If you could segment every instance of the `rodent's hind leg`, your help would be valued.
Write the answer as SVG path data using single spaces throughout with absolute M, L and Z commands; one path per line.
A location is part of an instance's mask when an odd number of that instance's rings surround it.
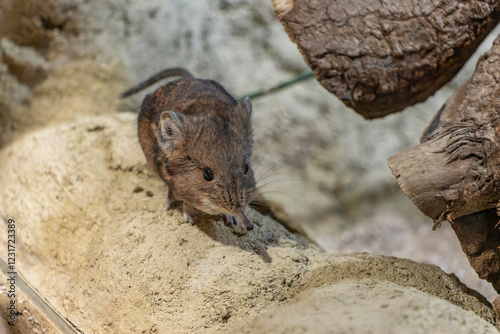
M 192 225 L 195 225 L 195 221 L 193 217 L 195 216 L 196 210 L 195 208 L 185 203 L 183 205 L 183 214 L 184 220 Z

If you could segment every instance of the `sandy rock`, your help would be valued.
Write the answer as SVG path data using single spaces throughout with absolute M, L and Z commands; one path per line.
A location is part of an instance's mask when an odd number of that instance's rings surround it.
M 477 328 L 477 332 L 493 331 L 496 320 L 493 310 L 485 299 L 436 267 L 406 260 L 365 254 L 329 255 L 304 242 L 270 219 L 249 209 L 247 213 L 257 228 L 240 238 L 220 222 L 203 221 L 194 226 L 184 223 L 180 212 L 165 212 L 163 208 L 166 195 L 165 187 L 156 175 L 148 171 L 136 137 L 136 114 L 125 113 L 106 116 L 82 118 L 76 122 L 56 124 L 26 135 L 5 147 L 0 153 L 0 217 L 16 219 L 18 271 L 64 316 L 84 332 L 107 333 L 139 333 L 143 332 L 176 333 L 196 332 L 211 333 L 250 323 L 279 333 L 265 312 L 284 314 L 295 306 L 312 311 L 302 313 L 304 324 L 292 321 L 288 326 L 297 331 L 305 325 L 319 328 L 318 317 L 325 318 L 324 312 L 344 319 L 343 328 L 364 328 L 368 314 L 390 316 L 402 329 L 414 324 L 420 330 L 439 331 L 444 324 L 453 328 Z M 326 297 L 340 295 L 346 301 L 356 301 L 356 306 L 345 306 L 353 312 L 351 319 L 338 308 L 339 300 Z M 400 290 L 399 303 L 391 301 L 386 309 L 378 310 L 395 292 Z M 375 333 L 384 331 L 388 323 L 374 322 Z M 1 224 L 0 235 L 6 235 L 6 225 Z M 5 241 L 2 237 L 0 247 L 5 248 Z M 318 307 L 312 302 L 318 298 Z
M 375 334 L 398 333 L 465 333 L 497 333 L 497 328 L 481 320 L 472 312 L 464 310 L 436 297 L 432 297 L 413 288 L 406 288 L 390 282 L 375 282 L 368 280 L 351 281 L 347 280 L 301 294 L 294 302 L 259 316 L 251 322 L 246 322 L 225 333 L 301 333 L 371 333 Z

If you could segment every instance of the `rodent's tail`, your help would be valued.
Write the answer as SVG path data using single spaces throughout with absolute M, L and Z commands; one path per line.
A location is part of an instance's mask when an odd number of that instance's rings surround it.
M 143 89 L 161 80 L 174 76 L 188 78 L 193 78 L 190 72 L 182 68 L 170 68 L 162 71 L 154 75 L 142 82 L 122 93 L 121 93 L 120 97 L 123 98 L 127 97 L 142 90 Z

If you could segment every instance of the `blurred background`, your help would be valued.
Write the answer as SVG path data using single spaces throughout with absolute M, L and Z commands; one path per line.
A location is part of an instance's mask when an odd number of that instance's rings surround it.
M 165 68 L 184 67 L 200 78 L 216 80 L 235 96 L 239 97 L 293 78 L 309 69 L 275 17 L 271 0 L 144 0 L 48 0 L 39 2 L 32 0 L 0 0 L 0 119 L 0 146 L 47 122 L 66 121 L 80 116 L 117 112 L 137 112 L 144 95 L 155 90 L 155 86 L 124 101 L 118 99 L 119 92 Z M 426 102 L 378 120 L 368 121 L 346 107 L 312 78 L 280 91 L 254 100 L 254 168 L 265 196 L 280 204 L 292 219 L 302 224 L 309 236 L 328 252 L 364 252 L 408 258 L 421 262 L 436 264 L 449 273 L 454 273 L 465 283 L 492 300 L 497 295 L 488 283 L 479 279 L 468 263 L 452 230 L 446 222 L 438 231 L 432 231 L 432 221 L 419 212 L 400 190 L 386 163 L 387 158 L 407 148 L 418 144 L 420 136 L 448 96 L 472 75 L 477 59 L 490 45 L 499 32 L 497 27 L 458 75 Z M 51 99 L 68 99 L 68 111 L 57 113 L 50 108 Z

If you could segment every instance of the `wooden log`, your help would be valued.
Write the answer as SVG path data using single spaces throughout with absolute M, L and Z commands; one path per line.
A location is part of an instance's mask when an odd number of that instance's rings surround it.
M 484 151 L 488 150 L 489 142 L 484 143 L 485 137 L 481 137 L 477 134 L 478 130 L 471 124 L 464 123 L 451 128 L 432 139 L 420 145 L 410 148 L 388 159 L 389 165 L 400 186 L 405 194 L 424 214 L 433 219 L 438 223 L 444 219 L 452 219 L 494 207 L 498 200 L 498 196 L 494 196 L 495 188 L 495 183 L 493 179 L 493 171 L 484 170 Z
M 419 145 L 408 149 L 389 158 L 388 163 L 402 190 L 422 212 L 439 223 L 445 218 L 451 220 L 480 211 L 496 208 L 500 199 L 500 37 L 499 35 L 489 51 L 479 59 L 474 76 L 451 97 L 436 116 L 422 137 L 423 142 Z
M 463 251 L 468 258 L 471 265 L 475 270 L 480 278 L 490 281 L 497 292 L 500 292 L 500 250 L 498 246 L 500 245 L 500 230 L 495 226 L 498 219 L 495 208 L 459 218 L 451 225 L 456 235 L 459 240 Z
M 378 1 L 356 0 L 273 0 L 276 15 L 283 25 L 291 40 L 296 44 L 319 82 L 347 105 L 368 119 L 382 117 L 424 100 L 452 78 L 472 54 L 483 39 L 500 20 L 500 2 L 496 0 L 386 0 Z
M 390 168 L 404 192 L 423 213 L 435 220 L 435 229 L 443 219 L 449 220 L 471 265 L 481 278 L 491 282 L 496 291 L 500 293 L 500 232 L 499 228 L 500 206 L 500 35 L 489 51 L 480 58 L 473 76 L 449 98 L 433 119 L 421 138 L 421 144 L 395 155 L 388 160 Z

